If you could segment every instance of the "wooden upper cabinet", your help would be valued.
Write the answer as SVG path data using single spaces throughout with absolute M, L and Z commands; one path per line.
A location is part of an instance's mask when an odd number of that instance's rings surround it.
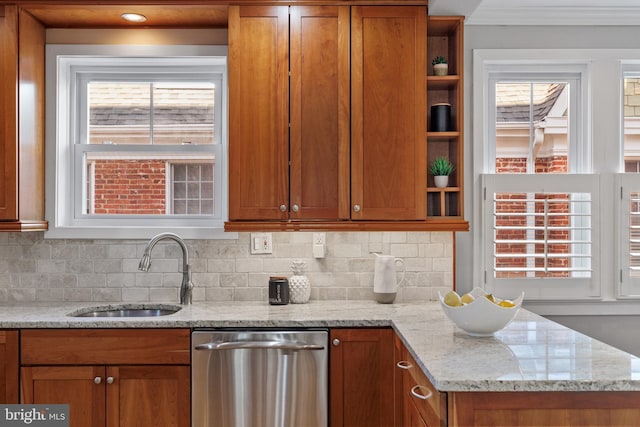
M 231 6 L 229 10 L 230 162 L 230 220 L 336 219 L 349 217 L 349 9 L 345 6 L 245 6 Z
M 245 219 L 286 219 L 288 208 L 288 46 L 288 8 L 279 6 L 229 6 L 229 15 L 229 215 L 230 220 Z
M 0 100 L 0 178 L 0 219 L 18 220 L 16 188 L 17 184 L 17 143 L 17 88 L 18 72 L 17 68 L 18 48 L 18 27 L 17 8 L 13 6 L 0 6 L 0 91 L 1 95 Z
M 41 23 L 26 12 L 11 5 L 0 5 L 0 92 L 2 96 L 0 100 L 0 179 L 0 231 L 44 230 L 48 227 L 44 217 L 44 89 L 45 31 Z
M 352 104 L 351 137 L 351 218 L 357 220 L 424 220 L 426 216 L 426 149 L 425 144 L 426 122 L 426 8 L 421 6 L 353 6 L 352 11 L 351 38 L 351 64 L 352 68 L 351 85 Z
M 349 41 L 350 11 L 348 6 L 291 6 L 290 25 L 290 185 L 290 219 L 349 219 L 349 114 L 350 110 L 349 75 Z

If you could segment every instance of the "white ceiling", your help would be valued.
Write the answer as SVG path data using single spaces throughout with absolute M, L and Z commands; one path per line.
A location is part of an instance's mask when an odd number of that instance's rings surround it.
M 466 15 L 466 25 L 640 25 L 640 0 L 491 0 L 429 0 L 429 15 Z

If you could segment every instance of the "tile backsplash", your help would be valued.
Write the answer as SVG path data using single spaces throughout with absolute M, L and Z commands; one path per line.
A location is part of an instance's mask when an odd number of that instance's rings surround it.
M 406 267 L 406 281 L 399 287 L 396 302 L 437 300 L 437 291 L 451 289 L 453 282 L 453 232 L 326 232 L 326 258 L 312 258 L 312 232 L 282 232 L 273 234 L 273 253 L 266 255 L 250 255 L 250 233 L 239 233 L 237 240 L 187 240 L 194 285 L 193 301 L 266 301 L 269 275 L 291 275 L 291 260 L 300 259 L 306 262 L 306 273 L 311 282 L 311 299 L 332 300 L 352 300 L 373 299 L 374 252 L 393 255 L 404 259 Z M 44 239 L 42 231 L 25 233 L 0 233 L 0 302 L 94 301 L 99 302 L 177 302 L 181 279 L 182 257 L 179 246 L 174 242 L 166 240 L 157 244 L 152 253 L 152 265 L 148 273 L 138 271 L 138 264 L 147 241 L 139 240 L 62 240 Z

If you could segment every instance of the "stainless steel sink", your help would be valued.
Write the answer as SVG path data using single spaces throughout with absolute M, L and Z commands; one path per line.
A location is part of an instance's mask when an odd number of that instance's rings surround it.
M 117 306 L 112 306 L 94 307 L 80 310 L 67 314 L 72 317 L 153 317 L 171 315 L 181 310 L 182 306 L 168 305 L 119 305 Z

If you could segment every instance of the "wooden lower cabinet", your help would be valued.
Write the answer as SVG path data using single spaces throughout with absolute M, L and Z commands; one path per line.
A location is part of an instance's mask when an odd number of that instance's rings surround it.
M 402 412 L 396 416 L 394 425 L 398 427 L 451 426 L 459 427 L 478 426 L 510 426 L 638 426 L 640 421 L 640 392 L 439 392 L 427 378 L 397 335 L 395 341 L 395 397 L 401 401 Z
M 599 426 L 638 426 L 640 422 L 640 392 L 474 392 L 450 393 L 450 426 Z
M 39 404 L 66 403 L 70 405 L 70 427 L 118 427 L 141 426 L 186 427 L 191 426 L 190 411 L 190 364 L 189 329 L 136 329 L 129 330 L 22 330 L 21 349 L 21 402 Z M 55 339 L 59 341 L 59 345 L 54 344 Z
M 401 381 L 396 382 L 396 387 L 401 389 L 396 394 L 401 401 L 402 415 L 396 418 L 396 426 L 415 427 L 427 426 L 432 427 L 447 426 L 447 393 L 439 392 L 428 379 L 405 347 L 401 343 L 396 345 L 396 374 L 401 377 Z
M 19 352 L 18 337 L 18 331 L 0 331 L 0 404 L 13 404 L 18 403 L 18 375 L 19 367 L 18 356 Z
M 56 403 L 68 403 L 70 407 L 70 418 L 71 426 L 85 427 L 112 426 L 190 426 L 190 370 L 188 366 L 161 366 L 43 366 L 22 368 L 22 385 L 23 403 L 45 404 Z
M 335 427 L 377 427 L 386 427 L 394 425 L 393 360 L 393 331 L 389 329 L 379 329 L 360 328 L 356 329 L 332 329 L 330 333 L 330 426 Z
M 69 404 L 70 426 L 105 427 L 105 368 L 90 366 L 44 366 L 42 367 L 22 367 L 21 372 L 21 392 L 22 396 L 21 403 L 44 404 Z M 96 384 L 97 379 L 101 379 L 101 384 Z

